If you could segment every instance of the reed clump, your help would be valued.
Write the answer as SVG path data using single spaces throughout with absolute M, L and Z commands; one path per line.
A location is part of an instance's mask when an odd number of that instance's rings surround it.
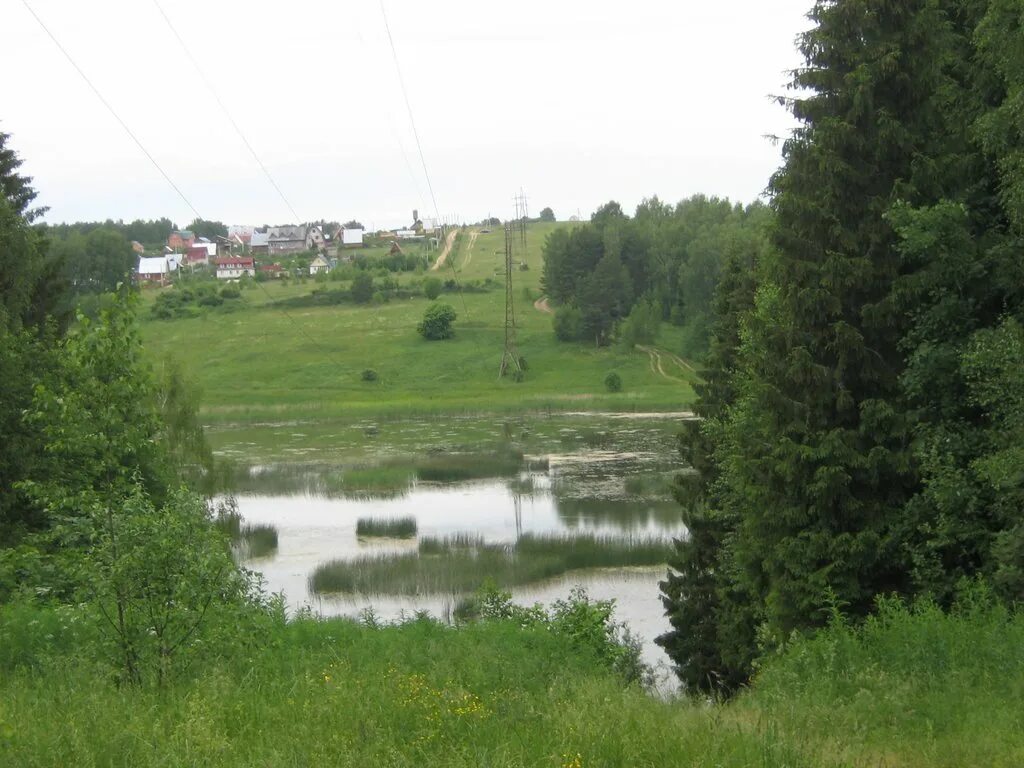
M 412 538 L 416 536 L 418 528 L 415 518 L 411 516 L 397 518 L 361 518 L 357 520 L 356 531 L 357 537 Z

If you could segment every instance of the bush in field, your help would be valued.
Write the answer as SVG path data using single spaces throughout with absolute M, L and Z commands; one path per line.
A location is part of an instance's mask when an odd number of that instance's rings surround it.
M 450 338 L 455 334 L 452 325 L 458 316 L 451 305 L 440 303 L 434 303 L 426 310 L 423 320 L 417 327 L 417 331 L 427 340 L 441 340 Z
M 241 297 L 241 292 L 238 288 L 231 286 L 225 286 L 220 291 L 221 298 L 226 299 L 237 299 Z
M 557 308 L 553 320 L 553 326 L 556 338 L 561 341 L 571 342 L 581 340 L 583 332 L 582 312 L 576 307 L 568 305 Z
M 424 295 L 431 300 L 437 299 L 441 292 L 443 287 L 443 282 L 438 278 L 432 277 L 426 279 L 423 284 Z
M 379 377 L 377 372 L 373 369 L 364 369 L 361 374 L 361 380 L 367 382 L 373 382 L 377 381 Z
M 604 384 L 607 391 L 613 393 L 620 392 L 622 389 L 622 380 L 618 373 L 613 371 L 607 374 L 604 380 Z
M 354 302 L 362 304 L 367 303 L 373 298 L 374 290 L 373 277 L 367 272 L 359 272 L 353 280 L 351 287 L 351 296 Z

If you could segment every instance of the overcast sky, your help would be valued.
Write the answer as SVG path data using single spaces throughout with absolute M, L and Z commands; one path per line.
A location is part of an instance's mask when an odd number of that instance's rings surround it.
M 439 213 L 467 221 L 513 215 L 513 193 L 525 190 L 532 214 L 549 205 L 561 220 L 615 198 L 629 211 L 652 194 L 673 202 L 698 192 L 749 202 L 761 194 L 781 155 L 765 134 L 785 135 L 792 119 L 768 97 L 783 92 L 788 70 L 799 64 L 794 38 L 805 29 L 811 0 L 636 0 L 523 0 L 501 4 L 478 0 L 384 0 Z M 225 105 L 302 220 L 357 218 L 370 227 L 408 224 L 413 207 L 430 216 L 434 210 L 385 31 L 380 0 L 158 0 Z M 261 171 L 151 0 L 28 0 L 34 10 L 203 217 L 238 224 L 286 223 L 295 218 Z M 19 0 L 0 0 L 1 131 L 9 133 L 53 221 L 169 217 L 184 226 L 194 215 L 99 101 Z

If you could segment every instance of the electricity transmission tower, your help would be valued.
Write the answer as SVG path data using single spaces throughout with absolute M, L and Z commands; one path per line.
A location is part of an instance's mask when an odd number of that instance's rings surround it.
M 514 376 L 521 377 L 523 373 L 516 340 L 516 327 L 512 279 L 513 269 L 513 257 L 515 236 L 513 228 L 515 222 L 506 222 L 504 226 L 505 246 L 505 282 L 506 286 L 505 309 L 505 331 L 504 350 L 499 371 L 499 379 L 511 371 Z

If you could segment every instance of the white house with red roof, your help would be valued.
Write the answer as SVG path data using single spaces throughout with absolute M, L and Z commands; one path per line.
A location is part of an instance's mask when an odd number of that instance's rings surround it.
M 256 272 L 254 260 L 251 256 L 230 256 L 216 259 L 215 258 L 216 274 L 217 279 L 238 279 L 246 275 L 251 277 L 255 277 Z

